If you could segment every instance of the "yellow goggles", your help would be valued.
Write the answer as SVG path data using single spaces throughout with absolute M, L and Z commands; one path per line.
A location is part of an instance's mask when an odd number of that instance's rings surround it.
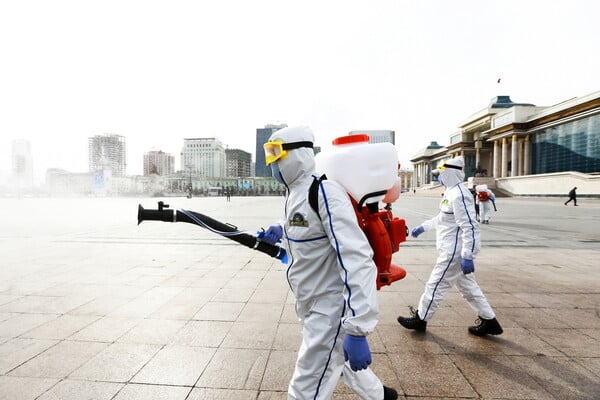
M 446 168 L 462 170 L 462 167 L 446 164 L 446 162 L 443 162 L 439 165 L 438 165 L 436 169 L 440 171 L 445 170 Z
M 287 155 L 287 150 L 298 149 L 296 148 L 306 147 L 313 148 L 313 143 L 308 141 L 295 142 L 291 143 L 285 143 L 277 141 L 271 141 L 273 142 L 268 142 L 263 145 L 264 150 L 265 154 L 265 163 L 267 166 L 279 160 L 284 159 Z

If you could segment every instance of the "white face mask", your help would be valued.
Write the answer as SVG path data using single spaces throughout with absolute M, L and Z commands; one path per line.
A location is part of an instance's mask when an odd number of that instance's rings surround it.
M 274 162 L 270 164 L 272 173 L 272 176 L 280 183 L 285 185 L 282 175 L 279 169 L 278 164 L 277 162 Z

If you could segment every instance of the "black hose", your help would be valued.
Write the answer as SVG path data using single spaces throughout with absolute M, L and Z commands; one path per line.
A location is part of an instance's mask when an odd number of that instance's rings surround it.
M 273 245 L 262 241 L 257 237 L 253 235 L 239 231 L 237 227 L 218 221 L 203 214 L 187 210 L 176 210 L 170 209 L 161 201 L 158 209 L 144 209 L 140 204 L 138 207 L 138 225 L 143 221 L 149 220 L 169 222 L 186 222 L 200 226 L 213 232 L 251 248 L 269 255 L 280 260 L 286 260 L 286 253 L 284 249 L 279 246 Z

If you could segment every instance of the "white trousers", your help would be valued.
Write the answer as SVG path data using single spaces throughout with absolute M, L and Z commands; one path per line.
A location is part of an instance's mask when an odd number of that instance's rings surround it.
M 496 317 L 494 312 L 475 279 L 474 273 L 464 275 L 460 267 L 460 249 L 451 255 L 445 252 L 441 252 L 426 284 L 424 292 L 421 297 L 418 308 L 418 312 L 421 319 L 427 321 L 431 319 L 441 304 L 445 296 L 450 288 L 455 285 L 472 309 L 481 317 L 485 319 L 491 319 Z
M 342 308 L 335 310 L 319 310 L 318 301 L 307 315 L 301 316 L 302 328 L 302 343 L 299 351 L 294 373 L 288 389 L 288 400 L 327 400 L 332 398 L 334 390 L 342 374 L 346 385 L 350 387 L 361 399 L 370 400 L 383 400 L 383 385 L 370 368 L 354 372 L 350 369 L 349 363 L 344 361 L 343 347 L 344 333 L 341 327 L 341 318 Z
M 489 221 L 491 217 L 491 208 L 492 208 L 490 199 L 487 201 L 481 202 L 479 203 L 480 211 L 480 220 L 483 221 Z

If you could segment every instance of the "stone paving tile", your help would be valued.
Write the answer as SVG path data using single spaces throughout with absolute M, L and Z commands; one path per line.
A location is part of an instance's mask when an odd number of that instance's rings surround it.
M 0 346 L 0 374 L 4 375 L 5 374 L 38 355 L 59 342 L 55 340 L 32 339 L 16 338 L 7 341 Z
M 247 322 L 279 322 L 283 308 L 283 304 L 255 303 L 246 303 L 236 321 Z
M 524 399 L 547 400 L 553 398 L 537 380 L 523 372 L 514 361 L 515 357 L 500 356 L 494 355 L 486 356 L 478 354 L 471 354 L 469 355 L 451 355 L 450 357 L 454 365 L 467 377 L 469 383 L 477 394 L 485 399 L 503 398 L 514 399 Z M 458 397 L 457 393 L 447 392 L 446 396 L 454 395 Z
M 163 345 L 171 343 L 178 333 L 184 326 L 186 322 L 181 320 L 159 319 L 144 319 L 122 336 L 118 338 L 117 342 L 126 343 L 155 344 L 162 344 Z
M 0 376 L 0 400 L 32 400 L 36 399 L 59 381 L 58 379 L 44 378 L 14 377 L 8 376 Z
M 153 399 L 160 400 L 186 400 L 191 390 L 189 387 L 173 386 L 151 385 L 143 384 L 126 384 L 112 400 L 146 400 Z
M 228 333 L 231 329 L 233 325 L 233 322 L 218 321 L 189 321 L 177 334 L 173 340 L 174 344 L 196 347 L 219 347 Z
M 192 319 L 197 320 L 229 321 L 233 321 L 237 320 L 238 316 L 246 304 L 242 302 L 208 302 L 196 313 Z
M 111 400 L 123 385 L 119 383 L 102 382 L 67 380 L 63 380 L 39 397 L 38 400 L 79 400 L 83 399 L 96 400 Z
M 187 399 L 188 400 L 255 400 L 258 392 L 255 390 L 247 390 L 225 389 L 196 388 L 195 388 L 194 388 Z M 285 399 L 287 399 L 287 390 L 285 394 Z
M 125 344 L 119 343 L 111 345 L 72 373 L 69 378 L 83 380 L 119 382 L 128 382 L 156 353 L 160 350 L 161 346 L 155 345 L 133 344 Z
M 100 318 L 98 316 L 74 315 L 64 314 L 59 317 L 26 332 L 21 335 L 21 337 L 28 338 L 51 339 L 63 340 L 71 336 L 75 333 L 88 326 Z
M 394 370 L 402 388 L 407 395 L 422 396 L 434 396 L 477 397 L 477 393 L 463 374 L 464 369 L 457 366 L 450 356 L 443 354 L 417 353 L 405 353 L 401 354 L 390 354 L 389 356 Z
M 245 389 L 258 390 L 260 386 L 268 357 L 269 351 L 265 350 L 245 349 L 219 349 L 198 381 L 195 386 L 199 387 L 210 388 Z
M 59 343 L 21 365 L 8 374 L 12 376 L 64 378 L 107 347 L 108 343 L 63 341 Z
M 59 317 L 59 314 L 49 314 L 27 313 L 11 313 L 9 318 L 0 323 L 0 337 L 11 338 L 17 337 L 22 334 L 47 322 L 55 319 Z
M 544 341 L 553 346 L 558 350 L 565 355 L 573 357 L 600 357 L 600 341 L 597 340 L 587 335 L 580 331 L 573 329 L 532 329 L 533 332 Z
M 278 326 L 278 322 L 255 322 L 237 321 L 231 328 L 222 342 L 220 347 L 227 348 L 264 349 L 271 349 L 275 338 Z
M 217 293 L 219 289 L 213 288 L 194 288 L 190 287 L 184 289 L 179 293 L 161 306 L 149 316 L 150 318 L 167 319 L 174 319 L 189 320 L 200 311 L 202 307 L 212 299 Z
M 120 317 L 107 317 L 109 316 L 97 320 L 69 337 L 70 340 L 107 342 L 114 342 L 123 335 L 139 323 L 140 319 Z
M 529 376 L 533 377 L 544 389 L 558 399 L 571 399 L 590 400 L 597 399 L 600 394 L 600 378 L 576 362 L 566 357 L 515 357 L 511 359 L 518 367 L 522 371 Z
M 193 386 L 206 367 L 216 351 L 216 348 L 194 347 L 174 345 L 169 345 L 162 348 L 131 380 L 132 383 L 141 383 L 180 386 Z

